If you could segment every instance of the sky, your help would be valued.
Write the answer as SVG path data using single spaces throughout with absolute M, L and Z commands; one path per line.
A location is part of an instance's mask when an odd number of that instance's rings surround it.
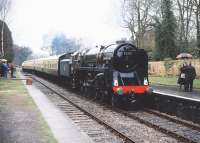
M 123 23 L 121 19 L 121 4 L 120 0 L 12 0 L 12 8 L 9 14 L 8 24 L 12 32 L 14 43 L 23 46 L 27 46 L 31 47 L 33 51 L 40 51 L 44 43 L 48 43 L 50 38 L 55 34 L 60 32 L 65 33 L 66 37 L 72 38 L 81 39 L 82 43 L 90 45 L 103 44 L 109 44 L 109 43 L 122 38 L 129 38 L 128 34 L 127 29 L 123 28 Z

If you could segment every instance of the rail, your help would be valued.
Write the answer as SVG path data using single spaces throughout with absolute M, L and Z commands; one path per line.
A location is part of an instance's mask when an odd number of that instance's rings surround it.
M 107 128 L 113 132 L 121 138 L 127 143 L 134 143 L 136 142 L 132 139 L 128 137 L 124 134 L 120 132 L 110 125 L 102 120 L 96 117 L 96 116 L 89 112 L 85 110 L 75 103 L 69 99 L 65 96 L 59 93 L 50 87 L 44 84 L 44 83 L 37 79 L 33 77 L 33 79 L 41 84 L 50 90 L 54 93 L 56 94 L 71 104 L 86 114 L 92 118 L 99 123 L 103 125 Z

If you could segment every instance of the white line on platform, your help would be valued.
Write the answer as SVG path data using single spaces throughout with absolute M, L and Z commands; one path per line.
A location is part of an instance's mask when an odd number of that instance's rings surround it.
M 185 99 L 193 101 L 200 102 L 200 100 L 198 99 L 192 98 L 181 96 L 174 94 L 163 92 L 157 91 L 153 91 L 153 93 L 160 94 L 160 95 L 164 95 L 173 97 Z

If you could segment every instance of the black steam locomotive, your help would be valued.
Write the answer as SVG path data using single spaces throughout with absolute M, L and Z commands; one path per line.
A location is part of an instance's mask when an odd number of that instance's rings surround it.
M 103 101 L 106 100 L 110 100 L 113 106 L 117 106 L 122 103 L 142 101 L 146 98 L 151 91 L 149 87 L 148 78 L 148 57 L 146 52 L 142 49 L 137 49 L 133 44 L 126 42 L 122 43 L 118 43 L 112 44 L 108 46 L 98 46 L 94 48 L 81 50 L 72 53 L 54 57 L 25 61 L 22 66 L 23 70 L 30 71 L 34 71 L 40 73 L 44 73 L 56 77 L 60 80 L 64 81 L 69 84 L 74 88 L 77 88 L 81 90 L 81 93 L 93 96 Z

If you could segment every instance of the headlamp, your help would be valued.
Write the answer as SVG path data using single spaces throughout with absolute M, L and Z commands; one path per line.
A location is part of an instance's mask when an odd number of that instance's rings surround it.
M 118 86 L 118 80 L 115 79 L 114 82 L 114 86 Z
M 144 85 L 148 85 L 148 81 L 147 78 L 144 78 Z

